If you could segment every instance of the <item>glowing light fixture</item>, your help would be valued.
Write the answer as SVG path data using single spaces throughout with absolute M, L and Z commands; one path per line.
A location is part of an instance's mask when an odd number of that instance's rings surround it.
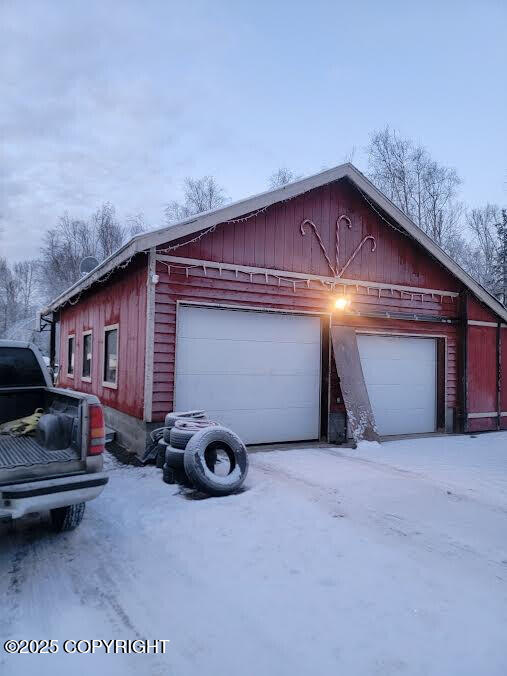
M 345 296 L 341 296 L 337 298 L 336 299 L 334 304 L 335 308 L 336 309 L 342 311 L 346 310 L 350 305 L 350 299 Z

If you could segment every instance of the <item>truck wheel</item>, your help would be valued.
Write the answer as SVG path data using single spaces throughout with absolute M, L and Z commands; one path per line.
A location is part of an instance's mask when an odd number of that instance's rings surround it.
M 54 531 L 61 532 L 72 530 L 80 524 L 83 518 L 86 504 L 85 502 L 51 510 L 50 511 L 51 521 Z

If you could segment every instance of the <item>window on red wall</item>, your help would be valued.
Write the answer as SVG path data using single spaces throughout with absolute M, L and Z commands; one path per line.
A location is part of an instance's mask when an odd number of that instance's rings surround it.
M 83 332 L 82 355 L 82 372 L 81 376 L 82 380 L 91 382 L 92 366 L 92 330 Z
M 69 334 L 67 344 L 67 376 L 73 376 L 74 374 L 75 348 L 75 336 Z
M 103 374 L 103 386 L 117 388 L 118 366 L 118 333 L 119 335 L 118 324 L 104 327 L 104 351 Z

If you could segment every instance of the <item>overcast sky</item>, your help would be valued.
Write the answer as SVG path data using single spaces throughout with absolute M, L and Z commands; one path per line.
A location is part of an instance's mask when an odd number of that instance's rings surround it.
M 36 256 L 43 232 L 66 210 L 77 217 L 85 217 L 105 200 L 113 201 L 121 217 L 142 212 L 148 225 L 155 227 L 163 223 L 163 206 L 171 199 L 180 197 L 183 177 L 213 174 L 234 200 L 266 189 L 268 176 L 279 166 L 288 166 L 303 175 L 344 162 L 355 148 L 354 163 L 366 170 L 364 148 L 372 131 L 387 124 L 425 144 L 436 160 L 456 168 L 463 179 L 462 198 L 474 206 L 489 201 L 507 204 L 507 2 L 503 0 L 428 0 L 419 3 L 389 0 L 323 1 L 266 0 L 198 2 L 143 1 L 0 0 L 0 254 L 15 259 Z

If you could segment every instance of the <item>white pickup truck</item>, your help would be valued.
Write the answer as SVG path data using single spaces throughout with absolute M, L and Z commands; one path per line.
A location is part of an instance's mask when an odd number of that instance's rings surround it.
M 74 529 L 82 520 L 86 502 L 98 496 L 108 481 L 107 475 L 102 471 L 105 436 L 103 409 L 97 397 L 52 386 L 49 371 L 38 348 L 29 343 L 0 340 L 0 518 L 16 519 L 30 513 L 49 510 L 54 528 L 59 531 Z M 42 414 L 35 430 L 29 435 L 20 435 L 15 431 L 10 433 L 8 422 L 33 415 L 36 410 Z

